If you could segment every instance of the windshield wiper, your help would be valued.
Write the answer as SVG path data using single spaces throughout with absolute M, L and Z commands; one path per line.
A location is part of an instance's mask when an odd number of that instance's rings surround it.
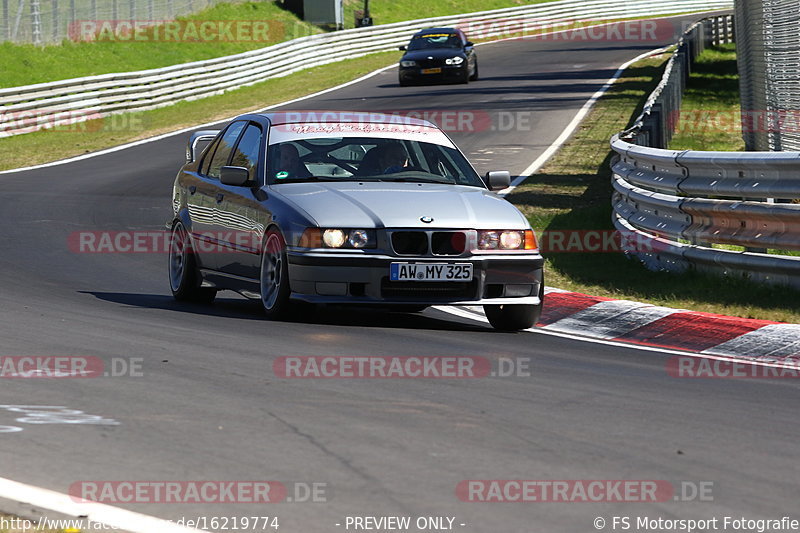
M 379 181 L 392 182 L 411 182 L 426 183 L 449 184 L 455 184 L 455 182 L 448 180 L 437 179 L 433 178 L 417 177 L 401 177 L 397 178 L 383 178 Z
M 344 181 L 339 179 L 335 178 L 315 176 L 307 177 L 299 178 L 301 177 L 293 178 L 277 179 L 273 184 L 290 183 L 308 182 L 323 181 Z

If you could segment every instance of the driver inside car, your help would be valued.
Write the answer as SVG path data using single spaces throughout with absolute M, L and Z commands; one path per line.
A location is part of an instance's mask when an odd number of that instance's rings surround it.
M 397 143 L 394 143 L 383 146 L 379 156 L 379 166 L 383 174 L 391 174 L 401 172 L 409 166 L 408 156 L 403 146 Z
M 312 176 L 305 165 L 300 161 L 298 149 L 292 144 L 279 144 L 278 167 L 280 174 L 285 174 L 284 178 L 308 178 Z

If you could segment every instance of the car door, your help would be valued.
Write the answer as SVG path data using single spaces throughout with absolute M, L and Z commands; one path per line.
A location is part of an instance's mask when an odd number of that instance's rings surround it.
M 232 149 L 248 121 L 237 121 L 228 126 L 212 144 L 206 152 L 198 169 L 198 179 L 194 190 L 189 189 L 188 206 L 189 213 L 192 223 L 192 229 L 195 245 L 195 249 L 201 268 L 213 270 L 217 270 L 219 263 L 220 242 L 217 223 L 217 215 L 218 205 L 224 197 L 220 188 L 219 176 L 221 167 L 227 164 L 230 158 Z
M 228 165 L 247 168 L 251 182 L 244 186 L 219 185 L 222 198 L 217 208 L 216 231 L 224 240 L 224 251 L 217 257 L 219 271 L 236 276 L 256 279 L 258 274 L 261 240 L 264 234 L 266 223 L 270 216 L 259 200 L 265 196 L 262 189 L 265 155 L 264 130 L 258 123 L 250 122 L 245 128 L 232 152 Z

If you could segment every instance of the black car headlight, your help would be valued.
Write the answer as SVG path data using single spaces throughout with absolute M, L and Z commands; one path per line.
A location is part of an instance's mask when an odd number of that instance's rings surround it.
M 303 248 L 356 249 L 376 248 L 376 231 L 367 229 L 313 228 L 309 228 L 304 231 L 299 244 Z
M 463 57 L 457 56 L 457 57 L 445 59 L 445 63 L 448 65 L 460 65 L 464 62 L 464 58 Z
M 416 62 L 411 60 L 404 60 L 400 61 L 400 66 L 406 68 L 414 67 L 418 65 L 417 64 Z

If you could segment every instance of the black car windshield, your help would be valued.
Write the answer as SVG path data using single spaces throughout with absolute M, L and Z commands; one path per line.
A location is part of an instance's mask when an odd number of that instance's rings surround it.
M 410 42 L 407 48 L 410 51 L 430 49 L 449 48 L 458 49 L 462 47 L 462 42 L 458 35 L 453 33 L 435 33 L 429 34 L 414 36 Z
M 405 139 L 358 137 L 323 137 L 292 140 L 271 145 L 268 151 L 268 184 L 311 181 L 370 181 L 436 183 L 471 186 L 485 188 L 484 183 L 464 157 L 457 149 L 437 144 Z

